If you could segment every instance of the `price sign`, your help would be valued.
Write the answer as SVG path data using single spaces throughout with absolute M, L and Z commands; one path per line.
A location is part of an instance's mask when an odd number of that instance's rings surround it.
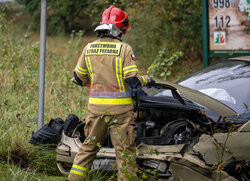
M 208 33 L 209 51 L 210 57 L 216 57 L 216 55 L 221 54 L 233 55 L 234 54 L 241 55 L 250 54 L 250 0 L 208 0 Z

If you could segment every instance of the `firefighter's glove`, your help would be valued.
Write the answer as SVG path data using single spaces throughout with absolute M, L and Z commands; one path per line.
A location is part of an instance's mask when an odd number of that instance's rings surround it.
M 82 82 L 78 76 L 77 76 L 76 72 L 74 72 L 74 76 L 71 80 L 72 82 L 78 85 L 83 86 L 82 83 Z
M 152 87 L 155 86 L 155 80 L 153 78 L 149 77 L 149 81 L 146 86 Z

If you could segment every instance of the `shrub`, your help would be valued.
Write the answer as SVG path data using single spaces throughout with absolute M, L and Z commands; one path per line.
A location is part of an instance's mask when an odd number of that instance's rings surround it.
M 183 57 L 183 53 L 182 52 L 178 52 L 174 53 L 171 57 L 167 58 L 166 53 L 166 49 L 162 49 L 164 50 L 159 51 L 159 53 L 157 57 L 153 63 L 152 63 L 148 69 L 149 71 L 150 76 L 157 78 L 161 78 L 165 80 L 172 74 L 174 63 L 175 63 Z
M 136 55 L 145 65 L 149 66 L 157 55 L 159 50 L 166 49 L 166 56 L 169 57 L 174 53 L 178 51 L 181 51 L 187 54 L 190 52 L 196 52 L 200 53 L 202 50 L 202 21 L 201 17 L 202 12 L 201 10 L 202 6 L 200 0 L 182 1 L 184 0 L 168 1 L 157 1 L 153 0 L 145 1 L 140 0 L 133 8 L 128 8 L 127 11 L 131 20 L 131 28 L 126 39 L 133 47 Z
M 84 29 L 85 31 L 89 31 L 93 32 L 93 28 L 99 23 L 103 10 L 113 4 L 119 6 L 120 8 L 124 8 L 128 6 L 131 1 L 127 0 L 116 1 L 112 0 L 103 1 L 93 0 L 78 1 L 66 0 L 55 1 L 53 0 L 47 0 L 47 32 L 52 35 L 59 34 L 63 34 L 66 32 L 70 32 L 74 29 L 78 31 Z M 17 0 L 18 3 L 25 6 L 25 11 L 28 12 L 31 17 L 32 26 L 33 30 L 39 29 L 40 17 L 40 12 L 41 0 Z

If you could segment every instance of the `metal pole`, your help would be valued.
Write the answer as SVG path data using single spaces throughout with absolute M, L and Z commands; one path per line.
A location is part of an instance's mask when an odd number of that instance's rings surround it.
M 39 96 L 38 115 L 38 129 L 39 129 L 43 126 L 44 122 L 44 96 L 45 78 L 45 65 L 46 47 L 46 8 L 47 4 L 46 0 L 41 0 L 41 13 L 40 32 L 40 55 L 39 74 Z
M 207 67 L 209 64 L 208 47 L 209 41 L 208 37 L 209 39 L 208 30 L 208 0 L 202 0 L 202 25 L 203 41 L 203 63 L 204 67 Z

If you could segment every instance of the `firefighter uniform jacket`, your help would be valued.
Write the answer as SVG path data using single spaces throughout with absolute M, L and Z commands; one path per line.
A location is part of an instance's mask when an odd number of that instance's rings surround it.
M 137 77 L 142 85 L 146 85 L 148 81 L 148 76 L 139 76 L 137 68 L 134 55 L 131 47 L 127 44 L 122 42 L 117 39 L 106 37 L 97 40 L 89 44 L 84 48 L 82 53 L 74 70 L 78 78 L 82 81 L 82 85 L 88 87 L 87 92 L 88 97 L 89 95 L 88 110 L 93 113 L 100 115 L 113 115 L 120 114 L 124 113 L 133 109 L 133 105 L 132 101 L 131 94 L 128 90 L 125 80 L 132 77 Z

